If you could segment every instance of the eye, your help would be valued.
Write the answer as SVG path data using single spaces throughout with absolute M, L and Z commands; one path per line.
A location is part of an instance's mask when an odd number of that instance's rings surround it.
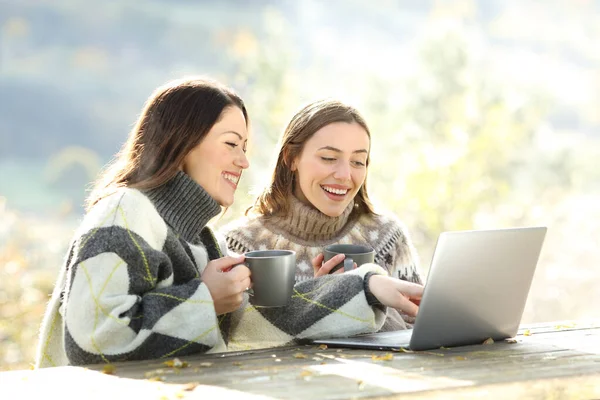
M 336 160 L 335 158 L 323 157 L 321 157 L 322 160 L 326 162 L 332 162 Z
M 360 161 L 352 161 L 353 164 L 359 167 L 364 167 L 367 165 L 364 162 Z
M 232 148 L 234 148 L 238 147 L 238 144 L 231 142 L 226 142 L 226 144 Z

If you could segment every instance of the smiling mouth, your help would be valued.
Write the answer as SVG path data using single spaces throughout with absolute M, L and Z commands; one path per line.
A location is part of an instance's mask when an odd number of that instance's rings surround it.
M 327 194 L 338 197 L 342 198 L 343 197 L 351 190 L 347 189 L 339 189 L 326 186 L 321 186 L 321 187 Z
M 238 176 L 232 174 L 226 173 L 224 173 L 222 174 L 225 179 L 230 182 L 235 186 L 236 186 L 236 188 L 240 178 L 239 174 Z

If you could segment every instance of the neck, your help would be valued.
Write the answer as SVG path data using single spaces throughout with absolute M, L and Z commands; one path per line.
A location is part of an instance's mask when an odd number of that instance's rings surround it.
M 157 210 L 166 223 L 185 240 L 191 243 L 199 243 L 200 239 L 199 234 L 203 227 L 205 227 L 210 220 L 220 213 L 221 209 L 220 205 L 198 184 L 182 171 L 179 171 L 174 177 L 164 184 L 156 188 L 144 191 L 144 192 L 154 204 Z
M 331 217 L 324 214 L 311 205 L 304 204 L 291 194 L 288 198 L 289 204 L 289 209 L 287 215 L 281 216 L 276 216 L 269 218 L 269 222 L 284 231 L 307 242 L 329 240 L 338 236 L 349 221 L 355 204 L 351 202 L 341 215 L 337 217 Z

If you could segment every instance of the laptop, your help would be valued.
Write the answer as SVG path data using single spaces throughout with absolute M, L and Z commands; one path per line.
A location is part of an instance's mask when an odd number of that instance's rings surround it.
M 311 340 L 315 344 L 325 344 L 332 347 L 344 347 L 382 350 L 404 348 L 415 351 L 484 343 L 486 339 L 500 340 L 516 336 L 547 228 L 542 226 L 504 229 L 444 232 L 438 238 L 423 295 L 413 329 L 390 332 L 380 332 L 351 337 Z

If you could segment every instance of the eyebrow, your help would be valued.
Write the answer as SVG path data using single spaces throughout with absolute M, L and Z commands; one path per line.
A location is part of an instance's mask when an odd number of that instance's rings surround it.
M 331 146 L 325 146 L 318 149 L 319 150 L 328 150 L 340 153 L 342 153 L 342 150 L 339 149 Z M 367 153 L 368 155 L 368 151 L 365 149 L 361 149 L 351 152 L 354 153 Z
M 245 141 L 249 140 L 247 139 L 244 140 L 244 139 L 241 134 L 237 133 L 239 132 L 231 131 L 226 131 L 222 133 L 221 134 L 221 135 L 226 134 L 234 134 L 238 136 L 240 140 Z

